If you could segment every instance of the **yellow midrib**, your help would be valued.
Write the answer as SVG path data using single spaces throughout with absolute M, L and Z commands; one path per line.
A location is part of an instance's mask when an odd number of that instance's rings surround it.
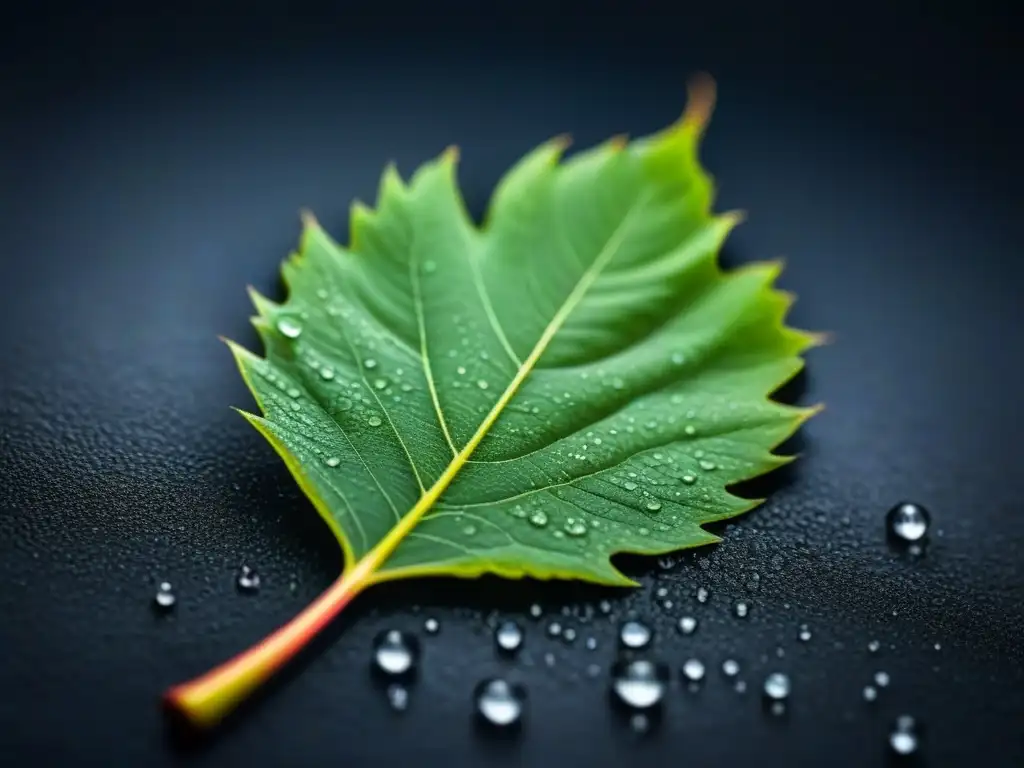
M 426 490 L 417 502 L 381 540 L 355 564 L 351 573 L 353 581 L 372 581 L 380 567 L 437 501 L 460 471 L 522 385 L 569 316 L 579 304 L 591 286 L 614 256 L 624 239 L 626 228 L 641 201 L 637 200 L 627 212 L 598 255 L 548 324 L 530 354 L 518 369 L 514 377 L 463 448 L 455 455 L 444 471 L 430 488 Z

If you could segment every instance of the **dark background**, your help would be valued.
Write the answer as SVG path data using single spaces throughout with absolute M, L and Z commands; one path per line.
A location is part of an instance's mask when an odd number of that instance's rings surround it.
M 1021 129 L 1011 3 L 764 3 L 752 2 L 636 5 L 627 12 L 597 3 L 519 3 L 516 11 L 426 4 L 260 6 L 31 4 L 3 18 L 0 158 L 0 761 L 13 765 L 485 765 L 885 765 L 889 723 L 904 711 L 924 723 L 926 765 L 1024 765 L 1023 484 L 1020 471 Z M 297 240 L 299 207 L 308 206 L 343 240 L 351 198 L 373 199 L 378 172 L 390 158 L 406 173 L 453 142 L 462 146 L 461 180 L 477 213 L 503 169 L 535 143 L 569 130 L 583 146 L 623 131 L 636 135 L 661 128 L 680 113 L 688 76 L 701 68 L 717 76 L 721 97 L 703 155 L 721 187 L 721 208 L 744 207 L 751 217 L 729 242 L 727 263 L 785 255 L 784 287 L 799 293 L 793 323 L 834 332 L 835 343 L 809 355 L 809 372 L 789 394 L 829 407 L 803 430 L 800 462 L 753 490 L 771 492 L 770 502 L 725 531 L 725 541 L 664 569 L 647 560 L 623 563 L 646 586 L 628 595 L 573 585 L 438 581 L 394 585 L 363 596 L 284 680 L 210 744 L 196 750 L 167 735 L 156 703 L 162 690 L 240 651 L 297 612 L 336 576 L 341 562 L 332 539 L 268 445 L 227 406 L 251 403 L 218 333 L 256 347 L 244 285 L 278 296 L 277 265 Z M 631 734 L 585 666 L 612 661 L 617 620 L 632 611 L 657 627 L 653 655 L 674 665 L 693 655 L 709 665 L 701 692 L 673 689 L 660 726 L 644 739 Z M 408 712 L 393 714 L 367 672 L 372 636 L 388 626 L 421 632 L 425 653 Z M 501 673 L 527 684 L 531 703 L 524 732 L 510 741 L 485 738 L 472 727 L 471 690 L 480 677 Z M 884 512 L 903 497 L 928 505 L 934 521 L 927 555 L 915 561 L 888 548 Z M 487 622 L 499 615 L 527 623 L 526 652 L 515 663 L 496 658 Z M 789 716 L 780 720 L 762 713 L 757 689 L 774 668 L 790 673 L 794 687 Z M 156 582 L 172 581 L 180 603 L 166 618 L 150 610 Z M 244 561 L 262 573 L 259 595 L 237 595 L 233 576 Z M 740 659 L 749 693 L 736 695 L 718 669 L 728 655 Z M 580 632 L 574 646 L 543 636 L 552 614 Z M 860 698 L 877 669 L 893 678 L 873 707 Z M 679 637 L 673 623 L 687 612 L 702 622 L 693 637 Z M 589 616 L 601 597 L 612 597 L 615 617 Z M 730 605 L 741 597 L 754 603 L 747 620 L 734 618 Z M 535 624 L 525 610 L 543 602 L 548 617 Z M 437 637 L 420 631 L 426 616 L 441 620 Z M 692 599 L 698 584 L 712 590 L 707 606 Z M 674 605 L 666 611 L 654 594 L 663 585 Z M 802 622 L 814 632 L 807 644 L 795 640 Z

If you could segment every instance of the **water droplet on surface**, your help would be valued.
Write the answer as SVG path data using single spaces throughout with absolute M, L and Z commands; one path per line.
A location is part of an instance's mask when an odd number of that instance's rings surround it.
M 154 597 L 154 604 L 157 609 L 163 612 L 171 610 L 176 605 L 176 597 L 173 592 L 170 582 L 161 582 Z
M 562 627 L 560 623 L 556 621 L 552 621 L 547 627 L 547 634 L 551 637 L 559 637 L 562 633 Z
M 705 666 L 699 659 L 691 658 L 684 663 L 682 669 L 683 676 L 691 683 L 698 683 L 704 678 L 705 672 Z
M 862 691 L 862 695 L 863 699 L 867 702 L 873 702 L 877 700 L 878 694 L 878 690 L 873 686 L 869 685 L 864 687 Z
M 524 635 L 522 628 L 515 621 L 505 621 L 496 628 L 494 636 L 497 647 L 502 651 L 509 653 L 513 653 L 521 647 Z
M 539 510 L 532 513 L 529 518 L 530 523 L 536 527 L 543 527 L 547 525 L 548 521 L 547 515 L 542 511 Z
M 619 660 L 612 666 L 612 691 L 620 702 L 631 709 L 647 709 L 658 705 L 663 699 L 668 677 L 668 671 L 665 665 L 646 660 L 637 660 L 629 661 Z
M 333 457 L 329 457 L 325 460 L 325 464 L 329 467 L 333 468 L 339 466 L 340 462 L 340 458 L 331 456 Z
M 685 635 L 690 635 L 696 630 L 698 623 L 696 618 L 689 616 L 685 616 L 679 619 L 678 626 L 680 632 Z
M 710 471 L 715 470 L 717 465 L 715 463 L 705 459 L 699 461 L 699 465 L 702 469 L 706 471 Z
M 884 671 L 880 671 L 875 673 L 874 678 L 875 683 L 878 687 L 883 688 L 887 687 L 890 682 L 890 677 L 888 673 Z
M 378 390 L 382 390 L 386 388 L 389 382 L 384 378 L 378 378 L 374 380 L 374 388 Z
M 738 694 L 742 694 L 746 692 L 747 686 L 746 681 L 742 680 L 737 680 L 734 685 L 734 689 Z
M 247 565 L 242 565 L 236 579 L 236 586 L 239 591 L 245 593 L 252 593 L 258 591 L 260 587 L 260 576 L 254 569 Z
M 740 672 L 740 665 L 735 659 L 726 659 L 722 664 L 722 672 L 727 677 L 735 677 Z
M 585 647 L 589 650 L 594 650 L 598 647 L 598 643 L 595 637 L 591 636 L 585 640 Z
M 903 502 L 893 507 L 887 514 L 887 528 L 891 539 L 903 544 L 908 544 L 922 540 L 927 534 L 930 521 L 930 515 L 924 507 L 911 502 Z
M 622 484 L 625 489 L 629 491 L 633 491 L 638 488 L 638 484 L 632 481 L 627 480 Z
M 598 604 L 598 608 L 601 613 L 606 615 L 610 614 L 612 610 L 612 606 L 609 600 L 601 600 Z
M 659 511 L 662 507 L 662 503 L 656 500 L 651 500 L 646 503 L 647 510 L 654 512 Z
M 534 618 L 538 618 L 542 615 L 543 611 L 542 607 L 538 604 L 535 603 L 530 606 L 529 611 L 530 615 Z
M 440 625 L 437 619 L 432 617 L 428 617 L 424 622 L 424 630 L 429 634 L 438 634 L 440 627 Z
M 709 598 L 710 594 L 707 589 L 703 587 L 699 587 L 696 592 L 696 598 L 699 602 L 703 604 L 707 602 Z
M 650 721 L 646 714 L 642 713 L 635 713 L 630 717 L 629 724 L 631 730 L 635 733 L 642 734 L 648 732 L 650 728 Z
M 408 691 L 403 685 L 393 684 L 386 689 L 386 694 L 389 704 L 393 710 L 401 712 L 407 710 L 409 699 L 409 695 Z
M 368 424 L 373 427 L 380 426 L 382 422 L 381 418 L 375 415 L 369 417 L 367 421 Z
M 288 318 L 280 318 L 277 322 L 276 326 L 278 331 L 287 338 L 292 339 L 298 338 L 301 334 L 303 329 L 301 324 L 296 320 Z
M 776 672 L 768 675 L 765 680 L 763 687 L 764 694 L 768 699 L 776 701 L 782 701 L 788 698 L 791 690 L 791 683 L 789 677 L 782 673 Z
M 476 382 L 478 388 L 482 390 L 488 389 L 489 385 L 486 380 L 481 379 Z
M 476 534 L 477 530 L 475 526 L 471 524 L 464 526 L 462 530 L 465 535 L 471 536 Z
M 569 534 L 570 536 L 579 537 L 586 535 L 587 531 L 586 525 L 582 521 L 577 520 L 566 523 L 565 532 Z
M 652 635 L 650 628 L 638 621 L 631 620 L 622 624 L 620 628 L 619 637 L 621 643 L 625 648 L 636 649 L 643 648 L 650 642 Z
M 877 653 L 880 648 L 880 642 L 877 640 L 872 640 L 867 644 L 867 648 L 870 653 Z
M 335 373 L 333 369 L 325 366 L 320 369 L 320 375 L 324 380 L 329 381 L 335 378 Z
M 419 641 L 413 636 L 397 630 L 387 630 L 378 634 L 374 641 L 374 663 L 376 670 L 388 676 L 399 676 L 409 674 L 414 670 L 419 654 Z
M 747 617 L 749 610 L 749 605 L 745 601 L 741 600 L 735 603 L 734 610 L 735 615 L 739 618 L 743 618 Z
M 805 624 L 800 626 L 798 633 L 798 639 L 802 642 L 807 642 L 812 638 L 812 634 L 808 626 Z
M 373 369 L 377 367 L 377 361 L 373 358 L 367 358 L 363 364 L 366 369 Z
M 508 728 L 517 725 L 521 720 L 525 705 L 525 690 L 520 686 L 511 684 L 500 678 L 491 678 L 480 682 L 477 686 L 474 695 L 477 714 L 486 724 L 500 728 Z
M 566 627 L 563 631 L 562 635 L 563 639 L 566 643 L 570 643 L 574 642 L 577 636 L 576 630 L 570 627 Z
M 685 474 L 682 478 L 683 483 L 689 485 L 695 483 L 696 479 L 695 475 L 689 474 Z
M 916 724 L 913 718 L 907 715 L 901 715 L 896 721 L 888 739 L 890 748 L 896 755 L 907 756 L 915 754 L 919 747 L 919 740 L 916 729 Z

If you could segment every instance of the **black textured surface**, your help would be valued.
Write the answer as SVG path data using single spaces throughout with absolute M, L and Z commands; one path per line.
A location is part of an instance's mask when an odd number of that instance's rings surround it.
M 0 127 L 0 312 L 0 751 L 4 764 L 123 765 L 512 765 L 884 765 L 888 723 L 904 711 L 925 723 L 927 765 L 1024 765 L 1024 682 L 1020 425 L 1021 168 L 1009 7 L 934 8 L 922 17 L 908 1 L 825 19 L 821 13 L 751 3 L 695 13 L 678 8 L 613 16 L 592 6 L 526 8 L 500 18 L 386 8 L 372 16 L 302 11 L 200 17 L 186 8 L 50 13 L 42 6 L 4 24 L 5 117 Z M 379 170 L 392 157 L 405 173 L 453 141 L 462 147 L 462 182 L 477 212 L 502 169 L 533 144 L 568 129 L 583 146 L 624 130 L 636 135 L 661 127 L 679 113 L 687 76 L 700 67 L 718 76 L 721 100 L 703 154 L 721 186 L 721 205 L 751 212 L 727 249 L 731 263 L 785 255 L 783 286 L 799 294 L 794 323 L 836 333 L 833 346 L 813 352 L 798 395 L 829 405 L 802 433 L 800 462 L 761 486 L 771 501 L 727 530 L 724 543 L 663 569 L 653 562 L 625 562 L 645 588 L 622 595 L 571 585 L 435 581 L 381 588 L 362 597 L 300 663 L 214 742 L 196 751 L 168 737 L 156 704 L 161 690 L 237 653 L 294 614 L 334 578 L 341 563 L 334 543 L 269 446 L 230 409 L 251 402 L 218 333 L 256 347 L 245 284 L 277 296 L 277 265 L 296 240 L 298 208 L 308 205 L 331 231 L 343 236 L 350 198 L 372 199 Z M 610 596 L 615 618 L 634 612 L 657 626 L 653 655 L 678 665 L 692 655 L 708 664 L 708 680 L 696 695 L 675 686 L 659 729 L 637 740 L 607 702 L 605 676 L 590 680 L 584 669 L 613 661 L 616 624 L 594 608 Z M 406 714 L 394 715 L 367 672 L 371 637 L 384 626 L 417 630 L 428 615 L 440 619 L 440 634 L 423 638 L 423 665 Z M 499 672 L 527 684 L 529 719 L 519 739 L 498 742 L 474 732 L 469 696 L 478 679 Z M 889 550 L 882 529 L 887 507 L 906 496 L 930 507 L 934 523 L 928 555 L 914 562 Z M 527 624 L 526 652 L 514 663 L 496 657 L 486 620 L 498 614 Z M 756 688 L 774 668 L 790 673 L 794 688 L 788 718 L 763 714 Z M 258 567 L 264 582 L 259 595 L 237 595 L 232 580 L 242 561 Z M 149 610 L 155 583 L 173 581 L 180 603 L 166 618 Z M 718 671 L 725 657 L 739 658 L 751 690 L 737 696 Z M 859 693 L 878 669 L 893 681 L 872 707 Z M 543 636 L 552 615 L 580 633 L 573 646 Z M 700 619 L 698 632 L 684 639 L 672 627 L 683 613 Z M 730 605 L 742 597 L 754 605 L 747 620 L 734 618 Z M 540 624 L 526 615 L 535 600 L 548 611 Z M 699 584 L 712 591 L 706 606 L 692 597 Z M 795 640 L 802 622 L 814 632 L 807 644 Z M 660 607 L 659 587 L 675 605 Z

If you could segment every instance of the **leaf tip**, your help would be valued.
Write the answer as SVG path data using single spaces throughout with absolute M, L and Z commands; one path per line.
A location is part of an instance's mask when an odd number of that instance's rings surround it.
M 699 132 L 706 126 L 710 119 L 714 109 L 717 93 L 717 86 L 715 81 L 708 73 L 702 72 L 693 76 L 688 84 L 688 101 L 681 121 L 684 126 L 691 126 Z
M 312 211 L 306 208 L 302 208 L 299 212 L 300 220 L 305 229 L 312 229 L 319 228 L 319 223 Z
M 568 133 L 564 133 L 553 137 L 550 141 L 551 146 L 556 150 L 555 155 L 555 159 L 569 147 L 572 143 L 572 136 Z
M 458 146 L 453 144 L 448 146 L 442 153 L 441 157 L 442 161 L 450 165 L 454 165 L 458 163 L 460 158 L 460 150 Z
M 610 138 L 607 143 L 611 150 L 617 152 L 621 151 L 627 147 L 629 142 L 629 138 L 628 134 L 622 133 L 623 134 L 618 134 Z

